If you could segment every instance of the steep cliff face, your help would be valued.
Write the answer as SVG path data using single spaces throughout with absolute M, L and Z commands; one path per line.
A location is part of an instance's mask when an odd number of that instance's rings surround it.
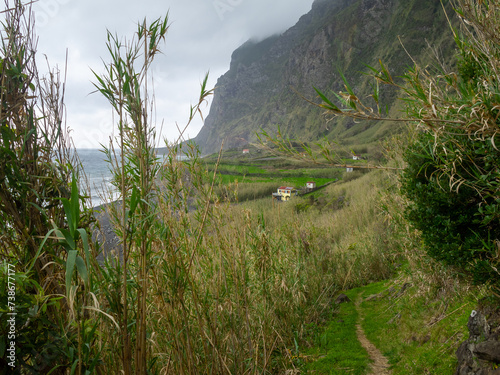
M 309 13 L 301 17 L 297 24 L 282 34 L 259 42 L 249 41 L 234 51 L 229 71 L 218 79 L 213 102 L 205 123 L 195 140 L 200 146 L 204 154 L 215 152 L 225 138 L 225 147 L 239 147 L 256 140 L 256 133 L 261 129 L 272 131 L 280 125 L 281 129 L 292 137 L 310 141 L 326 136 L 349 145 L 371 143 L 394 131 L 388 124 L 376 123 L 355 124 L 347 119 L 339 119 L 329 122 L 322 116 L 321 110 L 303 100 L 298 93 L 315 100 L 313 85 L 326 93 L 343 90 L 342 72 L 353 87 L 362 93 L 368 94 L 367 78 L 362 72 L 368 71 L 365 64 L 376 66 L 380 58 L 396 74 L 401 73 L 405 67 L 411 65 L 411 60 L 401 46 L 401 41 L 413 57 L 422 58 L 427 47 L 427 41 L 432 45 L 444 48 L 444 54 L 451 54 L 453 43 L 447 22 L 439 0 L 316 0 Z M 385 98 L 388 105 L 392 105 L 396 93 L 388 93 Z

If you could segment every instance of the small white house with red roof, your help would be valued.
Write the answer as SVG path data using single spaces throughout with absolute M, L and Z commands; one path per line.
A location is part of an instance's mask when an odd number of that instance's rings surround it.
M 311 182 L 307 182 L 306 185 L 306 190 L 309 191 L 314 190 L 316 187 L 316 183 L 312 181 Z

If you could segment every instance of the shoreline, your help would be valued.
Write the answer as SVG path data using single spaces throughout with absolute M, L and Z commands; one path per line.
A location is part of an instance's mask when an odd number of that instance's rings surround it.
M 108 207 L 111 205 L 121 204 L 122 200 L 118 200 L 108 203 L 103 203 L 95 207 L 92 207 L 93 215 L 96 220 L 96 224 L 92 229 L 92 241 L 99 243 L 100 247 L 97 257 L 98 262 L 101 263 L 107 258 L 115 252 L 121 262 L 123 259 L 123 253 L 119 238 L 114 231 L 114 226 L 111 221 L 108 211 Z

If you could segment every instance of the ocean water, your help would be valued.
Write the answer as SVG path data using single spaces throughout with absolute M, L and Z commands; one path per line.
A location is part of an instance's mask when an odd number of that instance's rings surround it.
M 82 164 L 87 180 L 79 182 L 84 185 L 88 183 L 90 189 L 91 203 L 93 207 L 99 206 L 107 201 L 112 201 L 117 199 L 118 193 L 111 183 L 112 178 L 112 174 L 110 170 L 110 165 L 106 162 L 104 153 L 98 149 L 77 149 L 77 152 Z
M 77 153 L 81 161 L 87 180 L 88 181 L 80 181 L 81 185 L 86 186 L 87 183 L 90 189 L 91 205 L 92 207 L 96 207 L 104 203 L 108 203 L 116 200 L 119 196 L 117 189 L 112 184 L 112 174 L 110 170 L 110 164 L 106 162 L 104 153 L 98 149 L 77 149 Z M 186 159 L 186 156 L 177 156 L 181 160 Z M 162 155 L 158 155 L 161 161 L 166 156 Z

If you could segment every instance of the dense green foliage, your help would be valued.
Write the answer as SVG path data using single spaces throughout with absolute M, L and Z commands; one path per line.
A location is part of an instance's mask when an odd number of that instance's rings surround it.
M 496 244 L 492 242 L 500 231 L 500 224 L 493 212 L 497 209 L 498 201 L 491 197 L 481 197 L 474 188 L 465 183 L 458 189 L 451 190 L 450 186 L 453 182 L 449 176 L 440 173 L 439 165 L 451 156 L 441 153 L 433 147 L 434 139 L 432 134 L 420 132 L 406 152 L 407 165 L 404 171 L 402 181 L 402 191 L 410 200 L 407 210 L 408 220 L 422 232 L 422 237 L 430 255 L 435 258 L 444 261 L 449 265 L 461 267 L 473 276 L 475 281 L 481 283 L 495 280 L 498 276 L 493 267 L 498 263 L 494 258 L 496 251 Z M 493 167 L 493 171 L 498 167 L 499 153 L 488 143 L 471 141 L 467 136 L 458 137 L 462 149 L 474 153 L 476 158 L 484 157 L 490 160 L 488 166 L 483 166 L 484 169 Z
M 68 149 L 67 129 L 63 125 L 63 89 L 57 70 L 52 70 L 47 77 L 39 76 L 35 59 L 36 40 L 25 8 L 19 5 L 9 7 L 6 1 L 7 13 L 3 24 L 0 52 L 0 248 L 0 301 L 0 368 L 24 374 L 52 373 L 58 374 L 71 367 L 90 370 L 95 366 L 87 355 L 89 351 L 80 349 L 95 344 L 91 333 L 84 339 L 79 326 L 67 311 L 85 299 L 74 285 L 79 276 L 87 276 L 88 265 L 77 250 L 86 238 L 90 220 L 88 211 L 79 212 L 80 198 L 75 184 L 73 191 L 70 182 L 72 175 L 78 172 L 78 159 Z M 83 224 L 87 229 L 78 228 L 78 223 Z M 6 359 L 8 353 L 15 361 Z M 87 263 L 93 258 L 86 256 Z M 89 279 L 85 277 L 87 288 Z M 11 352 L 13 342 L 15 350 Z

